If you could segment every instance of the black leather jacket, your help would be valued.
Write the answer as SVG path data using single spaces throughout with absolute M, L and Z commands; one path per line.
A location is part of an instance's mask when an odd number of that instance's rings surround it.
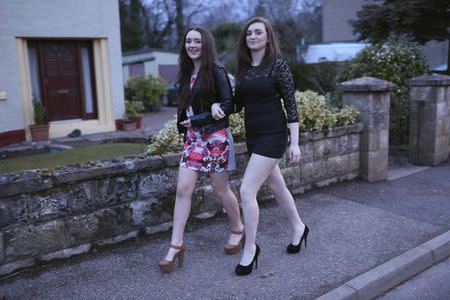
M 225 67 L 216 62 L 212 69 L 215 89 L 215 95 L 211 99 L 207 99 L 200 93 L 199 80 L 196 81 L 191 91 L 193 99 L 191 104 L 194 115 L 190 117 L 192 127 L 199 128 L 201 134 L 208 134 L 221 129 L 228 127 L 228 117 L 233 109 L 233 98 L 231 85 L 229 81 Z M 187 119 L 186 113 L 186 109 L 181 109 L 179 103 L 178 107 L 177 120 L 177 125 L 179 133 L 186 133 L 186 128 L 179 123 Z M 211 106 L 214 103 L 220 103 L 222 109 L 227 116 L 222 119 L 216 120 L 212 117 Z M 200 72 L 198 76 L 202 76 Z

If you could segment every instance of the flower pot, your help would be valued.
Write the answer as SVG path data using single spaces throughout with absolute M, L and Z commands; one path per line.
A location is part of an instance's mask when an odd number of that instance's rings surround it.
M 122 123 L 122 127 L 124 131 L 132 131 L 137 129 L 138 128 L 137 126 L 137 122 L 136 120 L 134 121 L 125 121 Z
M 43 125 L 31 125 L 29 126 L 31 135 L 33 141 L 45 141 L 49 140 L 49 125 L 47 124 Z

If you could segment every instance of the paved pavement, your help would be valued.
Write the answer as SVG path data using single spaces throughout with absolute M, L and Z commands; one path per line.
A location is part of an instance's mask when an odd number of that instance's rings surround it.
M 426 270 L 399 286 L 382 295 L 377 299 L 384 300 L 411 299 L 416 299 L 441 300 L 450 299 L 450 258 L 447 258 L 446 260 Z
M 149 236 L 142 236 L 132 241 L 106 248 L 97 249 L 91 253 L 58 262 L 49 263 L 0 280 L 0 294 L 10 298 L 60 299 L 65 298 L 90 299 L 306 299 L 312 299 L 343 287 L 347 283 L 362 277 L 371 284 L 384 284 L 401 276 L 400 272 L 411 273 L 423 260 L 410 258 L 412 252 L 436 246 L 436 242 L 427 242 L 438 237 L 442 246 L 436 252 L 428 252 L 428 266 L 432 265 L 434 256 L 450 254 L 450 163 L 427 169 L 401 166 L 401 172 L 390 172 L 391 180 L 372 184 L 361 181 L 349 182 L 311 191 L 296 198 L 296 204 L 303 220 L 311 228 L 307 246 L 298 255 L 287 255 L 285 248 L 289 242 L 290 228 L 281 211 L 273 202 L 261 205 L 257 242 L 262 249 L 257 270 L 247 277 L 236 277 L 233 271 L 241 255 L 228 256 L 223 253 L 222 246 L 229 232 L 226 217 L 222 215 L 208 220 L 190 220 L 185 238 L 187 248 L 185 266 L 170 274 L 161 274 L 156 263 L 165 255 L 170 239 L 170 232 Z M 416 277 L 434 281 L 441 279 L 441 268 L 448 266 L 448 258 Z M 449 285 L 436 283 L 437 293 L 431 294 L 425 289 L 419 299 L 435 299 L 432 295 L 445 295 Z M 415 292 L 408 292 L 403 288 L 405 294 L 397 294 L 396 290 L 386 293 L 397 299 L 409 299 Z M 393 270 L 381 279 L 377 277 L 386 266 Z M 432 271 L 437 269 L 437 275 Z

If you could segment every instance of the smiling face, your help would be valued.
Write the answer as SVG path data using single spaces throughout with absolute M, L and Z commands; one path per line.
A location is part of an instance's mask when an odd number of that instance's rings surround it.
M 248 48 L 252 51 L 260 50 L 265 48 L 267 46 L 268 40 L 267 31 L 265 26 L 264 23 L 260 22 L 255 22 L 248 27 L 246 35 L 246 43 Z
M 200 32 L 193 30 L 192 30 L 187 33 L 185 41 L 185 48 L 188 56 L 193 60 L 201 60 L 202 56 L 202 37 Z

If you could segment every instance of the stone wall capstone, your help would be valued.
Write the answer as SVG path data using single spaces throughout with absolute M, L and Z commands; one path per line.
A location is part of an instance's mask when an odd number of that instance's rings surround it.
M 338 89 L 343 91 L 343 101 L 344 105 L 351 105 L 357 108 L 360 113 L 357 119 L 365 125 L 360 139 L 360 152 L 361 174 L 362 178 L 370 182 L 385 180 L 387 177 L 389 142 L 389 120 L 390 98 L 389 91 L 396 86 L 388 81 L 370 77 L 363 77 L 354 80 L 343 82 L 338 85 Z
M 409 157 L 411 163 L 419 165 L 427 165 L 434 166 L 447 160 L 449 156 L 450 148 L 450 76 L 437 74 L 433 74 L 412 78 L 407 82 L 411 88 L 410 117 Z

